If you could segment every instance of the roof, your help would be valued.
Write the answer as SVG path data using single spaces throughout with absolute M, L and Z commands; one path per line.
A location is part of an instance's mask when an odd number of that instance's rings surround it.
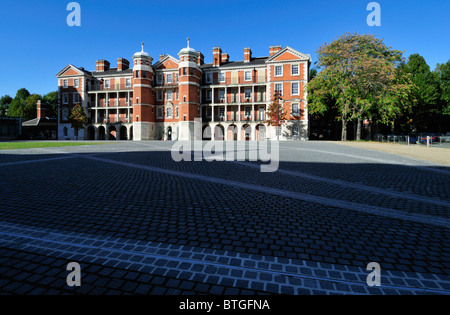
M 268 57 L 260 57 L 256 58 L 252 58 L 250 62 L 240 61 L 235 61 L 224 63 L 220 65 L 220 68 L 230 68 L 237 67 L 256 66 L 260 66 L 265 65 L 266 61 L 267 61 Z M 212 63 L 207 63 L 209 64 L 204 64 L 199 67 L 203 69 L 212 68 L 216 68 L 218 67 L 214 67 Z
M 22 123 L 22 126 L 25 127 L 47 126 L 56 126 L 57 124 L 57 120 L 56 118 L 52 118 L 47 117 L 43 118 L 37 118 L 26 121 Z

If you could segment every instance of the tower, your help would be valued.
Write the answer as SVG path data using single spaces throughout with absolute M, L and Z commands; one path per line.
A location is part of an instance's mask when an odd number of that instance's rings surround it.
M 186 140 L 201 139 L 201 123 L 194 124 L 195 120 L 200 118 L 200 89 L 202 74 L 198 64 L 199 53 L 189 46 L 189 37 L 188 39 L 187 47 L 182 49 L 178 54 L 179 58 L 179 93 L 180 99 L 179 106 L 180 110 L 179 135 L 179 140 Z
M 133 139 L 137 141 L 142 140 L 153 140 L 155 132 L 155 120 L 154 95 L 152 89 L 153 74 L 152 63 L 153 59 L 148 53 L 144 52 L 144 43 L 142 43 L 142 51 L 134 54 L 133 59 L 133 135 L 134 133 Z

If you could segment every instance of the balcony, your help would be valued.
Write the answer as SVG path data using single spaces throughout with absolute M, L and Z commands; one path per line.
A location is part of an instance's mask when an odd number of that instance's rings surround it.
M 132 87 L 132 86 L 124 84 L 112 84 L 108 86 L 104 84 L 95 84 L 97 85 L 92 85 L 88 87 L 88 92 L 107 91 L 126 91 L 134 89 Z
M 267 83 L 266 77 L 265 76 L 263 77 L 255 76 L 248 80 L 244 80 L 246 79 L 241 77 L 233 78 L 226 78 L 222 80 L 218 78 L 214 78 L 208 82 L 205 77 L 204 79 L 203 77 L 202 84 L 203 85 L 243 85 L 250 84 L 248 85 L 255 84 L 263 84 Z

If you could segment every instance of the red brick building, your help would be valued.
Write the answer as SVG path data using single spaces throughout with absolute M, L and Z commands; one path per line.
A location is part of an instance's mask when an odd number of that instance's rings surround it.
M 117 68 L 112 68 L 107 60 L 97 60 L 95 72 L 69 65 L 57 74 L 60 105 L 58 133 L 60 139 L 113 140 L 187 140 L 191 139 L 240 140 L 260 140 L 266 138 L 276 139 L 275 128 L 265 125 L 267 106 L 272 102 L 274 93 L 277 89 L 281 93 L 283 109 L 288 113 L 288 122 L 282 129 L 280 139 L 308 140 L 308 122 L 307 99 L 305 87 L 307 83 L 311 58 L 289 47 L 273 46 L 269 47 L 269 57 L 253 57 L 251 48 L 244 48 L 242 61 L 230 61 L 230 56 L 219 47 L 213 47 L 213 63 L 204 63 L 204 55 L 191 47 L 187 47 L 178 52 L 178 58 L 168 55 L 160 55 L 158 61 L 154 62 L 153 58 L 143 48 L 132 57 L 132 64 L 124 58 L 117 58 Z M 77 103 L 81 103 L 86 110 L 88 122 L 84 130 L 73 130 L 68 120 L 69 111 Z M 202 126 L 202 130 L 194 130 L 198 125 Z M 201 124 L 194 124 L 197 119 L 201 119 Z

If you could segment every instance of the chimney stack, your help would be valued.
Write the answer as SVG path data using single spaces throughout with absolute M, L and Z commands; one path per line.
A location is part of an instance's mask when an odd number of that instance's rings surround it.
M 248 48 L 244 48 L 244 62 L 250 62 L 252 57 L 252 53 L 251 49 L 247 47 Z
M 281 46 L 277 45 L 278 46 L 270 46 L 269 49 L 269 56 L 271 56 L 275 54 L 279 51 L 281 50 Z
M 117 61 L 117 70 L 120 71 L 126 70 L 129 69 L 129 61 L 126 59 L 122 58 L 118 58 Z
M 221 56 L 221 64 L 229 62 L 229 57 L 228 53 L 224 52 L 226 53 L 222 53 Z
M 221 59 L 222 49 L 221 51 L 220 47 L 217 46 L 213 48 L 213 66 L 217 67 L 221 65 Z
M 106 60 L 98 60 L 96 63 L 96 71 L 99 72 L 103 72 L 109 70 L 110 66 L 110 63 Z
M 200 52 L 196 52 L 198 53 L 197 64 L 200 66 L 204 64 L 204 55 Z
M 45 109 L 42 107 L 41 100 L 38 100 L 37 103 L 37 118 L 42 118 L 46 117 Z

